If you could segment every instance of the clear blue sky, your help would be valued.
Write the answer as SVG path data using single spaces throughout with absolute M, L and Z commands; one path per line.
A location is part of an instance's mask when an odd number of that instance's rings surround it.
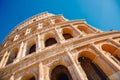
M 64 16 L 65 17 L 71 20 L 74 19 L 86 19 L 87 22 L 92 25 L 102 30 L 107 31 L 111 29 L 118 30 L 120 30 L 120 0 L 0 0 L 0 42 L 2 42 L 3 38 L 18 24 L 22 21 L 34 15 L 42 12 L 47 11 L 51 13 L 58 14 L 63 14 Z

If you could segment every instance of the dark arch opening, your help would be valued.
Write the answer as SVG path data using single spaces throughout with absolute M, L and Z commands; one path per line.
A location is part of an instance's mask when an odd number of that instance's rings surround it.
M 32 52 L 36 52 L 36 44 L 35 44 L 31 46 L 29 50 L 29 54 L 34 53 Z
M 88 80 L 109 80 L 105 74 L 99 67 L 100 66 L 98 66 L 89 59 L 90 58 L 85 57 L 82 57 L 78 58 L 78 60 L 80 63 L 87 76 Z
M 103 44 L 102 47 L 103 50 L 109 53 L 119 61 L 120 61 L 120 57 L 116 54 L 113 53 L 118 49 L 116 47 L 110 44 Z M 111 58 L 116 62 L 116 60 L 114 60 L 111 56 Z
M 28 80 L 35 80 L 35 79 L 34 75 L 33 77 Z
M 62 73 L 58 75 L 57 80 L 62 80 L 60 79 L 65 80 L 69 80 L 68 75 L 64 73 Z
M 119 58 L 116 54 L 115 57 L 119 62 L 120 60 L 120 56 Z
M 72 80 L 72 78 L 67 68 L 61 65 L 60 65 L 58 66 L 57 66 L 52 70 L 51 75 L 51 80 Z
M 10 54 L 10 55 L 6 64 L 7 65 L 13 62 L 14 60 L 15 58 L 16 60 L 17 55 L 15 54 Z
M 26 74 L 28 75 L 24 75 L 21 79 L 22 80 L 36 80 L 34 75 L 32 74 Z
M 58 43 L 57 42 L 55 38 L 50 38 L 46 40 L 45 43 L 45 47 Z
M 87 34 L 89 34 L 93 32 L 88 28 L 90 27 L 82 26 L 78 26 L 77 28 L 81 31 Z
M 17 56 L 18 50 L 16 47 L 15 49 L 11 50 L 11 52 L 7 61 L 6 65 L 10 64 L 11 63 L 15 60 Z
M 63 36 L 65 40 L 72 38 L 74 37 L 72 35 L 68 33 L 64 33 Z

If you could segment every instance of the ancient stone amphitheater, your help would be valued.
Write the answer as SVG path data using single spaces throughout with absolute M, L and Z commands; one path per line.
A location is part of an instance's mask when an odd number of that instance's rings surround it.
M 106 32 L 100 30 L 90 25 L 84 20 L 69 20 L 65 18 L 61 15 L 56 15 L 46 12 L 44 12 L 31 17 L 17 25 L 5 38 L 1 44 L 0 49 L 0 80 L 120 80 L 120 31 L 113 31 L 113 30 Z

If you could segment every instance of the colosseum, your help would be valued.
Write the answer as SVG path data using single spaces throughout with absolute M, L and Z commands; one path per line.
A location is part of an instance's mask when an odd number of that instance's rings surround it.
M 66 19 L 63 15 L 55 15 L 51 13 L 45 12 L 38 14 L 27 19 L 16 26 L 4 39 L 0 46 L 0 80 L 120 80 L 120 31 L 111 30 L 106 32 L 98 29 L 90 25 L 84 20 L 70 20 Z

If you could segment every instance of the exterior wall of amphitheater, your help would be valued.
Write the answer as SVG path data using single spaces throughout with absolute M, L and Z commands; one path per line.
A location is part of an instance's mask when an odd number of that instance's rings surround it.
M 66 75 L 62 76 L 66 80 L 92 80 L 94 79 L 90 79 L 91 75 L 89 74 L 96 75 L 92 77 L 95 78 L 94 80 L 101 80 L 99 76 L 99 74 L 93 73 L 95 72 L 89 73 L 89 69 L 87 73 L 86 69 L 82 66 L 86 65 L 85 66 L 89 67 L 91 66 L 87 65 L 89 62 L 95 65 L 103 72 L 105 76 L 104 78 L 107 80 L 120 80 L 120 31 L 111 31 L 105 32 L 95 28 L 92 26 L 86 23 L 85 20 L 69 20 L 65 18 L 61 15 L 56 15 L 46 12 L 42 12 L 44 13 L 38 14 L 26 20 L 15 27 L 6 37 L 3 41 L 1 45 L 0 52 L 0 80 L 59 80 L 59 75 L 60 73 L 64 73 Z M 85 62 L 85 60 L 88 61 L 88 62 Z

